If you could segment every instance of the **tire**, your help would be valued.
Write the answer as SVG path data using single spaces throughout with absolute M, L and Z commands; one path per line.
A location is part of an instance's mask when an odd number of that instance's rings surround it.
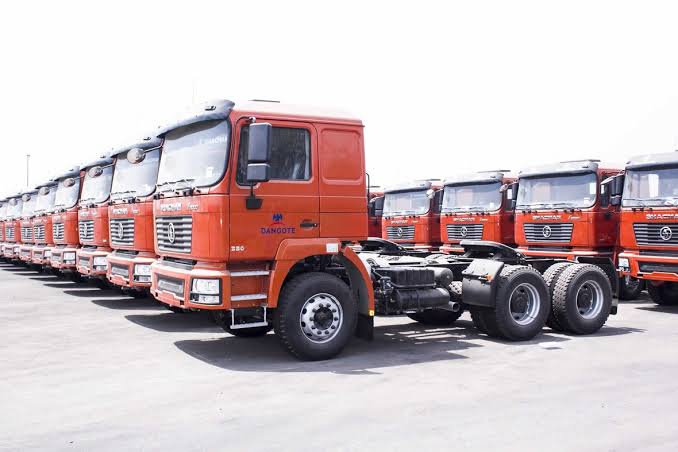
M 418 313 L 406 314 L 409 318 L 425 325 L 438 326 L 448 326 L 454 323 L 463 313 L 463 308 L 456 312 L 444 309 L 428 309 Z M 458 281 L 450 283 L 449 290 L 451 297 L 451 301 L 461 303 L 462 282 Z
M 648 293 L 653 301 L 660 306 L 674 306 L 678 305 L 678 283 L 666 282 L 660 285 L 654 285 L 650 283 L 647 284 Z
M 621 277 L 619 281 L 619 292 L 618 296 L 620 300 L 633 300 L 637 299 L 640 295 L 644 287 L 643 281 L 629 276 Z
M 563 271 L 557 279 L 552 301 L 553 311 L 558 323 L 568 332 L 576 334 L 590 334 L 599 330 L 605 323 L 610 313 L 613 295 L 609 278 L 600 267 L 590 264 L 574 264 Z
M 284 348 L 290 353 L 301 360 L 323 360 L 332 358 L 341 352 L 353 335 L 356 329 L 358 315 L 356 303 L 347 284 L 338 278 L 325 273 L 313 272 L 299 275 L 286 283 L 281 292 L 274 318 L 274 326 L 275 332 Z
M 549 313 L 549 289 L 541 274 L 532 267 L 513 265 L 506 265 L 498 277 L 495 305 L 494 309 L 482 311 L 483 320 L 490 336 L 511 341 L 519 341 L 532 339 L 541 332 Z
M 564 270 L 574 264 L 571 262 L 560 262 L 549 267 L 543 275 L 546 283 L 549 288 L 549 295 L 552 299 L 557 279 Z M 552 303 L 551 305 L 549 315 L 546 321 L 546 325 L 552 329 L 559 332 L 564 331 L 563 327 L 558 322 L 553 311 Z

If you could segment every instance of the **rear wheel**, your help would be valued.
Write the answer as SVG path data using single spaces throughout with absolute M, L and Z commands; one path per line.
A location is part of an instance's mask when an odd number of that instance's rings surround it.
M 621 277 L 619 283 L 619 300 L 635 300 L 641 294 L 644 285 L 642 280 L 628 276 Z
M 543 275 L 546 283 L 549 288 L 549 295 L 552 299 L 557 279 L 564 270 L 574 264 L 571 262 L 559 262 L 549 267 Z M 549 310 L 549 315 L 546 321 L 547 326 L 556 331 L 563 331 L 563 327 L 557 322 L 552 306 Z
M 605 272 L 596 265 L 586 264 L 574 264 L 562 272 L 556 282 L 552 301 L 554 314 L 558 322 L 566 331 L 577 334 L 590 334 L 599 330 L 605 323 L 610 313 L 612 300 L 612 290 L 610 282 Z
M 408 317 L 424 325 L 441 326 L 448 326 L 454 323 L 463 313 L 463 309 L 461 308 L 457 311 L 453 311 L 445 309 L 428 309 L 417 313 L 407 314 Z M 449 290 L 451 297 L 451 302 L 461 303 L 462 282 L 458 281 L 450 283 Z
M 541 274 L 531 267 L 506 265 L 499 276 L 495 308 L 483 312 L 483 320 L 490 336 L 516 341 L 533 339 L 542 329 L 549 314 L 549 290 Z
M 651 283 L 647 283 L 648 292 L 651 298 L 656 304 L 664 306 L 673 306 L 678 305 L 678 283 L 666 282 L 660 285 L 655 285 Z
M 285 349 L 298 358 L 305 360 L 320 360 L 329 359 L 340 353 L 347 344 L 355 331 L 357 322 L 357 306 L 348 286 L 338 278 L 325 273 L 315 272 L 298 275 L 286 283 L 280 295 L 274 319 L 275 331 Z

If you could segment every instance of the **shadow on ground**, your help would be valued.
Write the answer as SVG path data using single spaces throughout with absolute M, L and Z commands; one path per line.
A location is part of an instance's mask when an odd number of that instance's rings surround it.
M 177 313 L 166 311 L 164 307 L 160 307 L 165 313 L 147 315 L 135 314 L 125 316 L 126 319 L 133 323 L 156 331 L 167 332 L 190 332 L 223 333 L 223 329 L 219 327 L 212 321 L 207 313 L 203 312 L 197 312 Z
M 120 291 L 107 289 L 105 290 L 99 289 L 95 289 L 83 288 L 79 290 L 70 290 L 68 289 L 64 290 L 64 293 L 70 295 L 83 298 L 98 298 L 115 296 L 119 296 L 121 295 Z M 87 287 L 80 283 L 73 283 L 76 285 L 73 287 Z M 65 287 L 63 286 L 57 286 L 60 287 Z
M 636 309 L 652 312 L 665 313 L 674 314 L 678 314 L 678 306 L 669 306 L 654 305 L 650 306 L 637 307 Z
M 140 298 L 124 297 L 122 298 L 100 299 L 92 299 L 91 302 L 96 305 L 110 309 L 119 310 L 154 310 L 165 311 L 165 309 L 161 306 L 153 298 Z

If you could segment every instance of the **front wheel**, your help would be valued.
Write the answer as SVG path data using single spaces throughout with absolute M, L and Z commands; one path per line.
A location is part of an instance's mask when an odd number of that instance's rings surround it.
M 673 306 L 678 305 L 678 283 L 666 282 L 660 285 L 655 285 L 648 282 L 648 292 L 651 298 L 656 304 L 664 306 Z
M 348 286 L 338 278 L 325 273 L 315 272 L 300 275 L 285 284 L 280 296 L 274 319 L 274 330 L 285 349 L 298 358 L 304 360 L 322 360 L 329 359 L 339 354 L 348 343 L 355 331 L 358 317 L 356 303 Z

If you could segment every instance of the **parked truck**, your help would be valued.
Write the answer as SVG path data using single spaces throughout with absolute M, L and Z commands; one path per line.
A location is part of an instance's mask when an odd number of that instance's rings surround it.
M 464 241 L 465 256 L 425 255 L 383 239 L 367 240 L 366 192 L 362 121 L 342 113 L 268 102 L 249 102 L 237 105 L 230 101 L 209 103 L 194 115 L 159 129 L 159 138 L 164 138 L 154 210 L 155 220 L 155 249 L 159 259 L 151 265 L 151 293 L 161 302 L 182 309 L 207 310 L 224 329 L 241 338 L 262 335 L 273 329 L 285 348 L 300 359 L 329 359 L 341 351 L 353 335 L 372 338 L 375 315 L 429 314 L 422 320 L 451 321 L 462 306 L 469 306 L 476 326 L 491 336 L 517 341 L 532 338 L 541 331 L 553 305 L 563 306 L 581 334 L 597 331 L 615 309 L 609 278 L 597 266 L 567 263 L 568 269 L 556 278 L 559 290 L 553 293 L 542 275 L 512 248 L 490 241 Z M 577 293 L 594 286 L 595 313 L 579 314 Z M 421 186 L 428 200 L 430 186 Z
M 77 270 L 80 274 L 93 280 L 102 287 L 107 285 L 108 256 L 112 250 L 109 241 L 109 225 L 108 208 L 114 171 L 115 159 L 109 156 L 104 156 L 83 166 L 84 177 L 78 212 L 78 223 L 80 247 L 77 251 Z
M 514 233 L 515 221 L 512 203 L 513 198 L 512 194 L 517 188 L 516 178 L 507 176 L 508 169 L 497 171 L 488 171 L 451 177 L 444 180 L 440 221 L 440 232 L 443 244 L 440 248 L 440 252 L 458 254 L 465 252 L 459 243 L 464 240 L 486 240 L 502 243 L 514 248 L 515 244 Z
M 4 259 L 5 235 L 5 224 L 7 219 L 8 201 L 5 197 L 0 200 L 0 259 Z
M 515 236 L 519 252 L 534 259 L 534 265 L 544 269 L 554 265 L 555 260 L 565 259 L 569 261 L 596 265 L 605 271 L 620 299 L 632 299 L 638 296 L 643 287 L 637 279 L 618 279 L 615 264 L 619 252 L 618 236 L 620 209 L 611 202 L 609 188 L 612 178 L 620 174 L 620 169 L 602 167 L 597 160 L 563 162 L 527 169 L 520 172 L 515 214 L 516 220 Z M 553 328 L 557 326 L 555 322 L 549 322 Z
M 22 197 L 23 203 L 20 222 L 21 228 L 21 242 L 19 256 L 20 261 L 26 264 L 30 265 L 32 260 L 32 254 L 34 246 L 33 229 L 33 221 L 34 213 L 37 197 L 37 190 L 28 190 L 22 193 Z
M 671 152 L 634 157 L 626 165 L 625 175 L 615 176 L 610 182 L 613 204 L 621 206 L 620 244 L 623 249 L 618 258 L 618 267 L 622 276 L 636 278 L 646 282 L 649 294 L 653 301 L 660 305 L 678 305 L 678 152 Z
M 22 196 L 21 193 L 8 197 L 7 218 L 5 224 L 5 244 L 3 255 L 6 260 L 13 261 L 19 260 L 21 239 L 21 215 L 23 204 Z
M 156 258 L 154 247 L 153 196 L 156 188 L 162 141 L 157 138 L 149 138 L 137 144 L 119 149 L 111 154 L 116 160 L 112 184 L 110 205 L 108 209 L 110 241 L 110 245 L 113 250 L 108 256 L 107 278 L 113 284 L 130 291 L 131 296 L 146 295 L 151 284 L 150 267 Z
M 382 228 L 382 237 L 411 249 L 422 251 L 438 250 L 441 244 L 440 225 L 440 203 L 442 192 L 440 184 L 428 181 L 414 181 L 386 187 L 384 191 L 384 198 Z
M 84 174 L 79 167 L 73 167 L 54 179 L 57 184 L 53 215 L 51 213 L 52 229 L 52 236 L 54 245 L 51 249 L 50 265 L 57 274 L 67 274 L 77 280 L 80 276 L 76 268 L 76 257 L 79 246 L 78 213 L 78 206 Z
M 51 250 L 54 245 L 53 238 L 52 217 L 57 191 L 57 184 L 53 179 L 36 187 L 37 191 L 34 213 L 34 217 L 32 223 L 34 244 L 31 263 L 41 268 L 50 266 Z

